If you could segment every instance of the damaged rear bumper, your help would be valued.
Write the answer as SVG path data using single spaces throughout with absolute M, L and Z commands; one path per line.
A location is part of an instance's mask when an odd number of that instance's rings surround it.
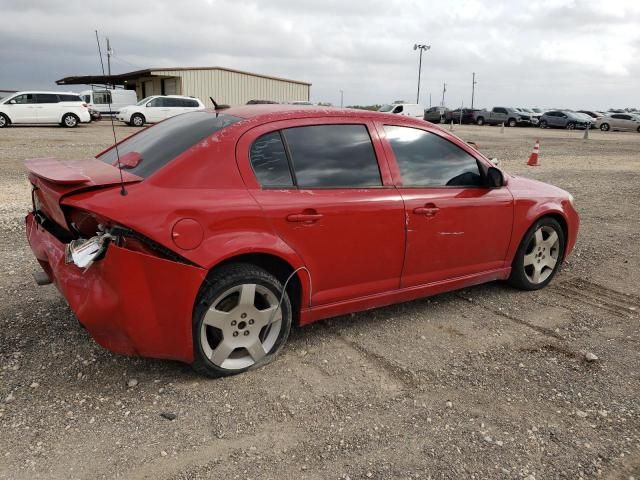
M 31 213 L 26 218 L 26 228 L 28 241 L 40 265 L 65 298 L 81 324 L 85 326 L 97 343 L 115 353 L 178 360 L 189 363 L 193 362 L 192 327 L 192 315 L 195 299 L 207 272 L 201 268 L 172 261 L 120 247 L 113 243 L 109 244 L 103 258 L 94 262 L 89 269 L 84 270 L 71 263 L 65 263 L 65 244 L 40 225 Z

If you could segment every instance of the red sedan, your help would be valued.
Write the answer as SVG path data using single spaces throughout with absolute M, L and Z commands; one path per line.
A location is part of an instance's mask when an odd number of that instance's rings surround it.
M 534 290 L 547 286 L 575 245 L 579 223 L 571 195 L 557 187 L 502 172 L 475 149 L 449 133 L 422 120 L 373 112 L 278 105 L 259 105 L 183 114 L 146 129 L 92 158 L 76 161 L 37 159 L 25 162 L 33 188 L 33 211 L 26 216 L 27 240 L 44 271 L 38 275 L 39 283 L 55 283 L 78 318 L 99 344 L 114 352 L 180 360 L 209 375 L 232 375 L 270 362 L 283 346 L 293 322 L 303 325 L 328 317 L 369 309 L 496 280 L 504 280 L 521 289 Z

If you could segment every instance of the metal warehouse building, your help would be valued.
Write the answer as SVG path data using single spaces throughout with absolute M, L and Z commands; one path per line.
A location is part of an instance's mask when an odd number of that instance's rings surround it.
M 55 82 L 59 85 L 101 85 L 110 84 L 128 89 L 136 90 L 139 99 L 152 95 L 182 95 L 198 97 L 208 106 L 213 106 L 209 98 L 210 96 L 219 104 L 239 105 L 255 99 L 283 102 L 296 101 L 309 101 L 311 83 L 240 71 L 222 67 L 176 67 L 174 68 L 152 68 L 109 76 L 77 76 L 65 77 Z

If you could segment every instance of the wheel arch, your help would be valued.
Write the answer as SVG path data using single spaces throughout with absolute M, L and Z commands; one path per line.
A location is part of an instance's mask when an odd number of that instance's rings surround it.
M 541 219 L 547 217 L 551 218 L 557 221 L 560 225 L 562 229 L 565 241 L 564 248 L 562 252 L 562 260 L 564 260 L 568 246 L 569 232 L 569 228 L 567 220 L 561 211 L 551 210 L 552 211 L 543 212 L 538 215 L 529 225 L 525 232 L 533 225 Z
M 293 320 L 295 324 L 299 323 L 301 309 L 306 307 L 310 304 L 311 288 L 311 278 L 305 266 L 301 265 L 297 267 L 289 260 L 280 255 L 273 252 L 261 251 L 257 252 L 253 251 L 234 254 L 225 258 L 209 268 L 207 279 L 213 275 L 221 268 L 230 264 L 239 263 L 251 264 L 261 268 L 273 275 L 284 285 L 287 280 L 291 277 L 286 287 L 292 306 Z M 203 290 L 207 285 L 206 278 L 197 297 L 199 297 Z
M 5 116 L 6 117 L 8 121 L 7 126 L 12 124 L 12 122 L 11 118 L 8 113 L 4 112 L 0 112 L 0 114 Z

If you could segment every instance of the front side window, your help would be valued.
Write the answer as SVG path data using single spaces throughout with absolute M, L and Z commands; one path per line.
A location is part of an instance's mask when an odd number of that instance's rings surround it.
M 342 124 L 344 125 L 318 125 L 291 128 L 281 131 L 288 147 L 295 176 L 299 188 L 355 188 L 380 187 L 382 183 L 375 152 L 366 125 Z
M 261 136 L 255 140 L 250 149 L 250 159 L 252 167 L 260 184 L 264 187 L 293 187 L 294 185 L 285 148 L 281 137 L 280 132 L 272 132 Z
M 165 99 L 162 97 L 157 97 L 150 101 L 146 106 L 149 107 L 164 107 L 165 105 Z
M 456 145 L 437 135 L 426 131 L 414 128 L 394 126 L 385 126 L 386 137 L 390 144 L 396 158 L 402 179 L 402 185 L 406 187 L 445 187 L 482 186 L 482 177 L 476 159 Z
M 34 94 L 22 94 L 24 95 L 19 95 L 10 100 L 14 101 L 17 104 L 31 104 L 36 103 L 35 96 Z

